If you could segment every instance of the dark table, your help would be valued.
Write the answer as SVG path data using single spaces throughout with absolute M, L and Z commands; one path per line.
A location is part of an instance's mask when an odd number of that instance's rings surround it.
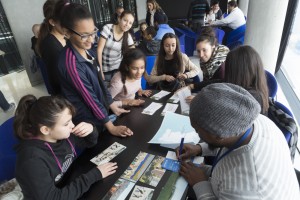
M 125 138 L 121 138 L 113 136 L 107 132 L 101 133 L 99 139 L 98 144 L 94 147 L 90 149 L 86 149 L 70 167 L 71 174 L 68 179 L 71 180 L 83 173 L 84 173 L 96 166 L 90 161 L 90 160 L 115 142 L 125 145 L 127 148 L 112 160 L 112 162 L 117 162 L 118 168 L 116 173 L 102 180 L 97 182 L 83 195 L 82 199 L 89 200 L 96 200 L 102 199 L 109 190 L 120 177 L 138 154 L 141 151 L 155 155 L 166 156 L 168 149 L 164 148 L 157 144 L 148 144 L 148 143 L 158 130 L 164 117 L 160 115 L 167 101 L 172 95 L 171 94 L 157 101 L 149 98 L 144 98 L 146 102 L 142 107 L 130 107 L 131 112 L 118 118 L 115 123 L 117 125 L 125 125 L 131 129 L 134 133 L 133 136 Z M 153 116 L 147 115 L 140 113 L 152 102 L 160 102 L 164 104 Z M 166 183 L 171 173 L 172 172 L 166 171 L 160 182 L 156 187 L 153 195 L 153 199 L 157 198 L 162 188 Z M 142 183 L 138 181 L 136 184 L 137 185 L 153 188 L 152 186 Z M 180 112 L 180 106 L 178 106 L 176 112 Z M 126 197 L 129 198 L 131 193 Z M 177 124 L 181 122 L 173 122 Z

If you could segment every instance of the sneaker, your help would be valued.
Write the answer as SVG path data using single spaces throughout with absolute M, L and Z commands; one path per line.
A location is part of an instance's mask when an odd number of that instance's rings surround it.
M 10 103 L 10 104 L 9 108 L 4 112 L 10 112 L 14 110 L 15 108 L 15 103 Z

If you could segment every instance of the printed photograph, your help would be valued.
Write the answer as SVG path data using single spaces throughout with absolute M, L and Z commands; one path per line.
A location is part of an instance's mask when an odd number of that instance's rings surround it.
M 129 200 L 151 200 L 151 199 L 153 195 L 154 189 L 149 188 L 140 186 L 135 186 L 135 187 L 131 195 Z
M 108 192 L 102 199 L 103 200 L 124 200 L 128 195 L 134 186 L 134 183 L 130 181 L 123 179 L 118 179 L 116 182 Z
M 95 157 L 90 160 L 92 162 L 97 165 L 100 165 L 106 163 L 110 161 L 124 150 L 127 148 L 123 145 L 116 142 L 114 143 L 102 152 Z

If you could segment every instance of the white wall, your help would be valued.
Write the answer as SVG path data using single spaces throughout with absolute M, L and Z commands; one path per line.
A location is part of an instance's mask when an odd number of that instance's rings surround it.
M 31 74 L 28 68 L 30 65 L 30 55 L 32 54 L 31 45 L 31 38 L 33 35 L 32 30 L 32 25 L 37 23 L 41 23 L 43 19 L 42 7 L 45 1 L 46 0 L 1 0 L 3 6 L 9 23 L 12 31 L 20 53 L 22 60 L 27 72 L 29 78 L 32 85 L 40 84 L 42 80 L 40 73 Z
M 139 24 L 144 21 L 145 21 L 146 17 L 146 11 L 147 13 L 146 6 L 146 0 L 137 0 L 136 2 L 137 6 L 137 10 L 138 20 Z

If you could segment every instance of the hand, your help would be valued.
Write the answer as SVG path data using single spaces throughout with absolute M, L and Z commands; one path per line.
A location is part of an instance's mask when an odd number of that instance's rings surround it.
M 103 71 L 101 71 L 102 79 L 105 80 L 105 77 Z
M 191 95 L 193 96 L 189 96 L 185 98 L 186 102 L 186 103 L 190 104 L 193 99 L 195 96 Z
M 80 123 L 72 129 L 72 133 L 77 136 L 80 137 L 85 137 L 91 133 L 93 132 L 93 125 L 85 122 L 82 122 Z
M 101 173 L 102 174 L 102 178 L 106 178 L 106 177 L 115 173 L 117 168 L 118 168 L 117 163 L 107 162 L 109 163 L 101 164 L 103 165 L 98 165 L 97 167 Z
M 122 108 L 119 108 L 117 103 L 115 102 L 113 102 L 110 106 L 110 108 L 113 112 L 115 115 L 119 116 L 124 113 L 129 113 L 130 111 L 131 110 L 126 110 Z
M 143 96 L 143 95 L 147 97 L 149 97 L 152 93 L 152 91 L 150 90 L 139 90 L 138 93 L 139 96 Z
M 179 147 L 178 147 L 175 149 L 177 158 L 180 160 L 185 160 L 191 158 L 193 156 L 194 156 L 198 155 L 202 153 L 202 149 L 200 145 L 194 145 L 188 144 L 184 144 L 182 150 L 181 155 L 179 155 Z
M 204 171 L 200 167 L 196 167 L 193 163 L 189 162 L 181 162 L 181 167 L 179 172 L 186 180 L 191 186 L 193 186 L 197 183 L 203 181 L 207 181 L 208 179 L 208 178 Z
M 180 74 L 176 77 L 180 80 L 184 80 L 188 78 L 187 74 Z
M 165 79 L 167 82 L 171 82 L 175 80 L 175 78 L 174 77 L 169 75 L 165 75 Z
M 145 103 L 145 101 L 140 99 L 132 99 L 134 100 L 129 100 L 128 103 L 129 106 L 139 106 Z
M 108 129 L 108 130 L 112 135 L 122 137 L 132 136 L 133 134 L 133 133 L 128 127 L 124 126 L 113 126 L 115 125 L 111 126 Z

